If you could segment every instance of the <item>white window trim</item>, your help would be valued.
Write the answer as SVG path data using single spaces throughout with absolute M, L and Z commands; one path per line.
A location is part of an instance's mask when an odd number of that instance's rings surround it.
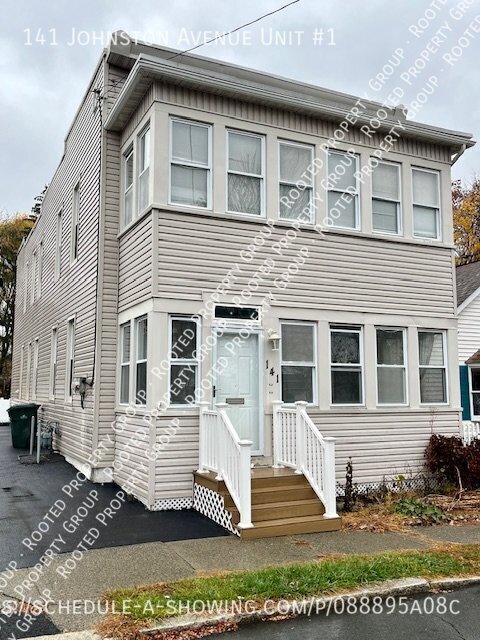
M 80 199 L 80 181 L 78 181 L 74 187 L 72 195 L 72 215 L 71 228 L 70 251 L 70 266 L 74 265 L 78 259 L 78 243 L 79 221 Z
M 167 383 L 168 403 L 168 407 L 174 409 L 191 409 L 197 407 L 200 401 L 199 384 L 201 379 L 200 374 L 200 355 L 199 350 L 201 338 L 201 324 L 199 318 L 190 315 L 170 314 L 168 321 L 168 378 Z M 171 403 L 171 370 L 173 365 L 195 365 L 196 369 L 195 374 L 195 403 L 191 404 L 183 404 Z M 189 321 L 196 323 L 196 343 L 195 345 L 196 359 L 176 358 L 171 358 L 172 346 L 172 325 L 174 320 Z
M 224 326 L 227 327 L 244 327 L 246 326 L 254 328 L 262 326 L 262 308 L 256 305 L 241 305 L 240 308 L 251 308 L 257 310 L 258 320 L 251 319 L 231 318 L 224 318 L 216 317 L 216 307 L 232 307 L 239 308 L 238 306 L 230 303 L 216 303 L 214 309 L 212 319 L 212 325 L 220 327 Z
M 56 244 L 55 251 L 55 281 L 58 281 L 61 275 L 61 261 L 62 239 L 63 215 L 63 209 L 60 209 L 57 214 Z
M 255 219 L 266 218 L 266 164 L 266 137 L 264 134 L 254 133 L 232 128 L 226 129 L 226 159 L 225 157 L 226 166 L 225 199 L 226 197 L 225 208 L 226 213 L 236 216 L 247 216 Z M 229 170 L 229 139 L 230 133 L 252 137 L 260 139 L 261 145 L 261 173 L 260 175 L 233 170 Z M 260 179 L 260 214 L 256 214 L 247 212 L 231 211 L 228 208 L 228 183 L 230 174 L 234 175 L 238 175 Z
M 330 220 L 329 206 L 328 201 L 328 192 L 334 192 L 340 194 L 346 194 L 354 197 L 355 207 L 355 227 L 342 226 L 337 224 L 328 224 L 328 229 L 341 229 L 357 231 L 361 230 L 361 217 L 360 194 L 360 182 L 358 176 L 359 158 L 359 154 L 349 154 L 348 152 L 337 149 L 326 149 L 327 159 L 327 176 L 326 180 L 327 184 L 327 209 L 326 216 L 327 220 Z M 354 157 L 355 159 L 355 193 L 335 188 L 328 188 L 329 164 L 329 155 L 336 155 Z
M 118 343 L 119 347 L 118 362 L 119 360 L 118 371 L 118 391 L 117 395 L 118 401 L 118 405 L 124 407 L 128 406 L 131 402 L 132 388 L 132 352 L 133 346 L 132 342 L 133 332 L 133 320 L 129 320 L 119 325 L 119 339 Z M 129 369 L 129 375 L 128 379 L 129 383 L 128 390 L 128 398 L 127 402 L 122 402 L 121 397 L 121 378 L 122 368 L 128 365 Z M 123 330 L 128 326 L 130 330 L 130 347 L 128 356 L 128 360 L 123 360 Z
M 449 405 L 449 390 L 448 369 L 447 338 L 446 330 L 438 329 L 422 329 L 417 330 L 417 349 L 419 353 L 419 333 L 442 333 L 443 353 L 443 365 L 420 365 L 420 360 L 418 357 L 418 378 L 419 390 L 420 406 L 445 406 Z M 443 369 L 445 372 L 445 394 L 446 402 L 422 402 L 421 397 L 420 372 L 421 369 Z
M 133 394 L 133 405 L 140 407 L 146 407 L 148 402 L 148 344 L 149 338 L 148 315 L 145 314 L 133 319 L 133 327 L 134 331 L 133 336 L 134 341 L 133 352 L 133 387 L 131 391 Z M 145 400 L 144 402 L 138 402 L 137 393 L 137 365 L 146 363 L 146 377 Z M 146 321 L 147 325 L 147 337 L 146 358 L 138 358 L 138 345 L 139 333 L 138 328 L 141 321 Z
M 380 326 L 375 326 L 375 358 L 376 380 L 376 405 L 382 407 L 409 406 L 409 395 L 408 372 L 408 354 L 407 335 L 406 328 L 402 327 Z M 400 403 L 383 403 L 379 401 L 378 388 L 378 372 L 379 368 L 396 368 L 404 370 L 404 379 L 405 401 Z M 377 330 L 392 331 L 397 331 L 402 332 L 403 346 L 403 365 L 384 365 L 378 364 L 377 335 Z
M 476 421 L 480 421 L 480 415 L 476 415 L 474 412 L 473 394 L 475 393 L 480 394 L 480 390 L 476 391 L 473 390 L 472 379 L 472 369 L 480 369 L 480 365 L 468 365 L 468 374 L 469 388 L 469 392 L 470 412 L 471 420 Z
M 24 274 L 24 281 L 23 302 L 23 312 L 25 313 L 27 308 L 28 292 L 28 283 L 30 275 L 30 270 L 29 261 L 26 261 L 25 265 Z
M 121 212 L 122 230 L 126 228 L 132 224 L 136 218 L 135 177 L 135 160 L 134 145 L 132 141 L 122 155 L 122 197 Z M 132 194 L 132 212 L 131 219 L 127 223 L 126 216 L 126 196 L 131 192 Z M 132 182 L 127 188 L 126 183 L 127 171 L 126 169 L 128 160 L 132 157 L 133 173 Z
M 212 145 L 212 124 L 207 123 L 180 117 L 171 116 L 169 119 L 169 156 L 168 179 L 168 204 L 172 206 L 198 210 L 203 211 L 212 211 L 212 191 L 213 175 L 212 160 L 213 156 Z M 202 164 L 191 162 L 185 160 L 181 161 L 173 160 L 172 154 L 173 148 L 173 123 L 175 122 L 207 128 L 207 143 L 208 147 L 207 151 L 208 165 L 206 166 Z M 207 207 L 196 205 L 179 203 L 172 200 L 172 165 L 201 169 L 207 171 Z
M 152 139 L 150 122 L 148 122 L 137 136 L 137 157 L 138 155 L 136 173 L 137 171 L 137 211 L 139 216 L 149 207 L 151 198 L 150 197 L 150 182 L 151 178 L 150 173 L 151 161 Z M 140 185 L 140 178 L 147 172 L 149 172 L 147 204 L 142 210 L 140 207 L 140 196 L 141 192 Z M 146 164 L 143 170 L 140 170 L 141 155 L 140 152 L 142 140 L 148 133 L 150 137 L 149 144 L 149 152 L 147 157 L 146 155 Z
M 364 333 L 363 326 L 353 325 L 349 329 L 347 324 L 342 324 L 338 327 L 334 324 L 330 324 L 329 331 L 329 351 L 330 373 L 330 408 L 345 407 L 365 407 L 366 400 L 365 397 L 365 377 L 364 354 Z M 361 375 L 361 384 L 362 402 L 358 403 L 333 403 L 333 396 L 332 372 L 333 368 L 359 368 Z M 358 333 L 359 337 L 359 358 L 360 362 L 358 364 L 350 363 L 332 363 L 332 343 L 331 338 L 332 332 L 341 333 Z
M 49 395 L 51 400 L 55 400 L 56 384 L 56 380 L 58 357 L 58 327 L 53 325 L 51 332 L 51 343 L 50 366 Z
M 37 249 L 34 249 L 32 256 L 30 279 L 31 288 L 30 293 L 30 305 L 33 305 L 36 299 L 37 285 L 37 270 L 38 260 Z
M 32 383 L 32 400 L 37 400 L 38 380 L 38 372 L 39 350 L 39 339 L 40 338 L 36 337 L 33 342 L 33 360 Z
M 313 166 L 314 156 L 314 146 L 305 143 L 301 143 L 284 140 L 278 140 L 278 218 L 283 221 L 293 223 L 298 222 L 298 219 L 294 219 L 281 216 L 280 197 L 281 199 L 281 186 L 284 185 L 293 188 L 297 188 L 298 183 L 282 180 L 280 171 L 281 161 L 281 147 L 284 146 L 297 147 L 309 150 L 310 152 L 310 159 L 309 166 Z M 310 200 L 309 204 L 310 212 L 310 219 L 300 221 L 301 224 L 313 224 L 315 220 L 315 205 L 314 201 L 315 187 L 315 175 L 312 170 L 311 179 L 311 185 L 306 187 L 310 192 Z
M 396 167 L 398 172 L 398 187 L 399 191 L 398 196 L 398 200 L 385 197 L 378 197 L 373 194 L 373 171 L 371 177 L 371 186 L 372 208 L 372 232 L 376 234 L 394 236 L 403 236 L 403 213 L 402 190 L 402 166 L 400 163 L 386 160 L 382 160 L 377 163 Z M 387 202 L 392 202 L 397 204 L 397 231 L 395 232 L 379 229 L 375 229 L 374 225 L 373 202 L 375 200 Z
M 280 335 L 282 335 L 282 325 L 292 325 L 313 326 L 313 355 L 314 357 L 312 362 L 302 361 L 283 361 L 283 353 L 282 338 L 280 342 L 280 395 L 282 395 L 283 383 L 283 366 L 301 366 L 308 367 L 313 369 L 312 383 L 313 393 L 312 402 L 309 402 L 307 406 L 318 406 L 318 365 L 317 328 L 317 323 L 312 321 L 290 320 L 280 320 Z M 285 404 L 290 405 L 290 403 L 286 403 Z
M 72 387 L 74 379 L 75 367 L 75 344 L 76 322 L 75 316 L 71 316 L 67 321 L 66 325 L 67 329 L 66 342 L 66 360 L 65 383 L 65 402 L 71 404 L 73 403 L 73 394 Z M 72 362 L 71 383 L 69 378 L 70 368 L 70 361 Z
M 425 168 L 424 167 L 412 166 L 411 171 L 412 204 L 412 224 L 413 236 L 424 240 L 437 241 L 442 241 L 442 233 L 441 222 L 442 218 L 441 213 L 442 204 L 441 197 L 441 173 L 437 170 Z M 438 207 L 437 208 L 413 201 L 413 176 L 415 171 L 433 174 L 437 176 Z M 415 233 L 415 224 L 414 207 L 416 206 L 423 207 L 428 209 L 432 209 L 436 211 L 435 222 L 436 220 L 436 238 L 420 235 Z
M 32 348 L 32 344 L 30 341 L 27 346 L 27 361 L 26 382 L 25 399 L 30 401 L 31 387 L 31 368 Z
M 36 297 L 38 301 L 41 297 L 42 291 L 42 284 L 43 262 L 43 240 L 39 242 L 38 255 L 38 262 L 37 267 L 38 271 L 37 282 L 37 288 Z
M 22 343 L 21 349 L 20 360 L 20 366 L 19 387 L 19 391 L 18 395 L 19 399 L 23 399 L 24 374 L 25 358 L 25 347 Z

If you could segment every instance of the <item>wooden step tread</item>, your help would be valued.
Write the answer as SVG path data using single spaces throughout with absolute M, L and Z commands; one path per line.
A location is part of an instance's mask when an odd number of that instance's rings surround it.
M 240 530 L 240 535 L 242 539 L 250 539 L 268 537 L 273 537 L 320 532 L 335 531 L 341 529 L 341 518 L 325 518 L 324 516 L 314 515 L 312 516 L 305 516 L 263 521 L 256 524 L 252 528 Z

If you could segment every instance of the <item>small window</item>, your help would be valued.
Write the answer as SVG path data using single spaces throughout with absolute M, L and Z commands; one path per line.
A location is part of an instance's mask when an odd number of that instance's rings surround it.
M 393 234 L 397 234 L 401 233 L 400 181 L 400 166 L 394 163 L 382 161 L 378 163 L 373 172 L 372 183 L 372 219 L 373 229 L 376 231 Z
M 120 404 L 128 404 L 130 400 L 130 371 L 131 349 L 131 326 L 130 321 L 120 326 Z
M 471 399 L 471 409 L 472 419 L 476 420 L 476 421 L 480 420 L 480 367 L 470 367 L 470 377 Z
M 422 404 L 443 404 L 447 402 L 446 364 L 445 352 L 445 333 L 433 331 L 418 331 L 419 352 L 420 398 Z
M 34 401 L 37 397 L 38 375 L 38 370 L 39 348 L 39 340 L 40 339 L 36 338 L 33 344 L 33 362 L 32 385 L 32 398 Z
M 150 128 L 148 128 L 139 136 L 138 147 L 139 160 L 138 173 L 138 211 L 141 212 L 146 208 L 149 203 L 149 179 L 150 157 Z
M 147 329 L 147 317 L 145 316 L 135 320 L 135 337 L 136 341 L 135 360 L 135 404 L 142 405 L 146 405 L 147 395 L 147 340 L 148 336 Z
M 62 242 L 62 211 L 60 210 L 57 215 L 56 241 L 55 264 L 55 280 L 58 280 L 61 274 L 61 264 Z
M 286 322 L 281 324 L 281 367 L 282 389 L 282 400 L 287 403 L 293 403 L 297 401 L 305 401 L 313 404 L 316 400 L 316 348 L 315 325 L 310 323 L 300 323 Z
M 72 318 L 68 321 L 67 326 L 66 360 L 66 380 L 65 399 L 68 401 L 72 401 L 73 395 L 74 369 L 75 339 L 75 319 Z
M 72 208 L 72 218 L 71 241 L 71 249 L 70 262 L 73 263 L 77 260 L 78 256 L 79 225 L 79 215 L 80 193 L 80 184 L 78 183 L 75 187 L 73 191 Z
M 38 265 L 38 259 L 37 250 L 34 250 L 32 257 L 31 274 L 30 304 L 33 304 L 35 302 L 37 289 Z
M 313 178 L 311 169 L 313 161 L 313 148 L 310 146 L 285 142 L 280 142 L 279 147 L 279 218 L 289 220 L 298 220 L 309 224 L 313 221 Z
M 56 386 L 57 362 L 58 344 L 58 332 L 56 327 L 52 328 L 51 341 L 51 349 L 50 372 L 50 398 L 55 400 Z
M 234 131 L 228 131 L 227 208 L 228 212 L 241 213 L 255 215 L 264 215 L 264 136 Z
M 183 317 L 171 316 L 170 321 L 170 344 L 169 348 L 170 366 L 170 405 L 195 405 L 198 400 L 199 364 L 198 344 L 199 336 L 199 325 L 196 319 L 189 317 Z
M 363 375 L 362 330 L 358 327 L 339 327 L 331 327 L 330 337 L 331 341 L 331 381 L 332 405 L 363 405 Z
M 250 320 L 255 322 L 259 320 L 259 312 L 258 308 L 252 307 L 247 307 L 227 306 L 217 305 L 215 308 L 215 318 L 231 320 L 249 321 Z
M 124 226 L 126 226 L 132 222 L 134 213 L 133 187 L 134 185 L 134 155 L 133 148 L 129 148 L 131 149 L 125 154 L 123 159 L 124 169 Z
M 377 328 L 376 333 L 377 375 L 377 394 L 378 404 L 383 405 L 398 405 L 406 403 L 406 378 L 405 355 L 405 330 L 399 329 Z
M 328 175 L 327 179 L 328 197 L 328 225 L 334 227 L 350 229 L 359 229 L 359 191 L 357 175 L 358 165 L 358 156 L 356 155 L 334 151 L 328 151 Z
M 170 203 L 205 208 L 211 208 L 211 127 L 208 125 L 173 119 L 171 119 L 171 128 Z
M 440 207 L 439 176 L 439 172 L 422 169 L 412 169 L 413 193 L 413 217 L 414 235 L 421 238 L 436 239 L 440 239 Z

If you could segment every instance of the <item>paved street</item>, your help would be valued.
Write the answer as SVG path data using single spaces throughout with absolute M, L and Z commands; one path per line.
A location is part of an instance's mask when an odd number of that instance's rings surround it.
M 248 625 L 233 633 L 223 634 L 217 637 L 232 640 L 346 640 L 351 638 L 357 640 L 477 640 L 480 636 L 480 615 L 479 610 L 480 586 L 474 586 L 451 593 L 429 594 L 396 602 L 397 608 L 395 613 L 372 614 L 322 614 L 312 617 L 305 617 L 279 622 Z M 440 609 L 443 601 L 447 612 Z M 433 606 L 434 613 L 425 613 Z M 455 612 L 459 614 L 449 612 L 450 607 Z M 409 613 L 400 612 L 408 609 Z

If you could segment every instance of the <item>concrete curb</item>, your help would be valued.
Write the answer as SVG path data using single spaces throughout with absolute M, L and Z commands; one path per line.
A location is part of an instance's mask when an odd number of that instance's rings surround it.
M 145 635 L 161 632 L 182 631 L 217 625 L 221 623 L 244 623 L 272 619 L 280 615 L 298 615 L 298 611 L 304 607 L 312 606 L 313 613 L 317 605 L 321 606 L 320 611 L 328 608 L 329 604 L 354 598 L 367 598 L 409 595 L 415 595 L 435 591 L 443 591 L 480 584 L 480 576 L 469 577 L 452 577 L 428 580 L 421 578 L 409 578 L 387 581 L 383 583 L 345 593 L 322 597 L 313 597 L 308 599 L 287 601 L 281 611 L 259 611 L 239 613 L 230 613 L 211 616 L 192 615 L 179 617 L 149 628 L 142 629 L 140 632 Z M 59 634 L 27 638 L 23 640 L 104 640 L 92 630 L 77 632 L 68 632 Z

